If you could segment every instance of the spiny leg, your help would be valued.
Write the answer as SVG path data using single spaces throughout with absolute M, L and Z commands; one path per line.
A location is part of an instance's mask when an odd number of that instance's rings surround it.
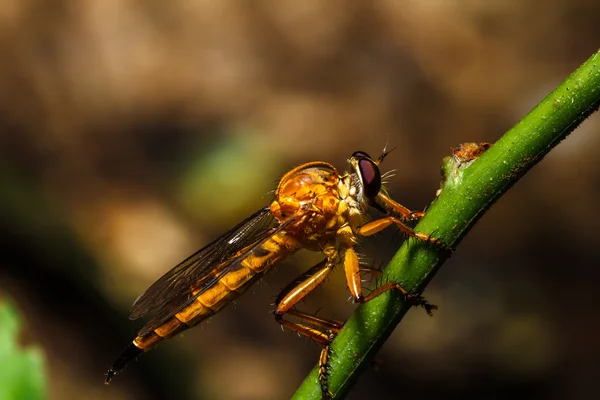
M 364 236 L 369 236 L 384 229 L 393 223 L 404 233 L 408 236 L 434 244 L 437 247 L 451 254 L 453 249 L 438 239 L 428 234 L 416 232 L 403 221 L 392 216 L 388 216 L 378 220 L 372 221 L 362 226 L 363 232 L 358 233 Z M 395 201 L 382 192 L 377 195 L 377 200 L 390 209 L 400 214 L 401 218 L 406 221 L 415 221 L 421 219 L 425 214 L 425 212 L 414 212 Z
M 369 222 L 358 228 L 357 233 L 362 236 L 371 236 L 394 224 L 398 227 L 398 229 L 408 236 L 429 243 L 431 243 L 442 250 L 449 251 L 448 247 L 438 239 L 428 234 L 415 231 L 398 218 L 391 216 L 387 216 Z
M 372 281 L 373 278 L 380 278 L 383 274 L 382 270 L 378 268 L 372 268 L 361 266 L 359 270 L 360 275 L 363 282 Z M 365 274 L 371 276 L 367 279 L 365 279 Z
M 310 322 L 314 322 L 321 327 L 320 321 L 327 321 L 318 317 L 307 314 L 294 309 L 295 305 L 321 284 L 332 270 L 334 266 L 334 258 L 330 257 L 320 262 L 307 271 L 302 274 L 283 289 L 275 301 L 276 307 L 274 311 L 275 317 L 278 322 L 288 322 L 293 325 L 297 324 L 284 320 L 282 315 L 287 314 L 295 316 L 299 318 L 304 318 Z M 330 326 L 324 326 L 328 329 Z M 326 343 L 325 339 L 322 343 Z
M 365 303 L 387 291 L 392 290 L 396 290 L 403 296 L 414 306 L 422 306 L 430 316 L 433 310 L 437 309 L 437 306 L 430 304 L 420 295 L 415 295 L 411 293 L 399 284 L 393 281 L 387 282 L 373 290 L 368 295 L 364 296 L 361 281 L 359 261 L 356 251 L 352 248 L 347 248 L 344 253 L 344 269 L 348 287 L 355 301 L 359 303 Z
M 340 331 L 344 324 L 343 322 L 339 321 L 321 318 L 313 314 L 309 314 L 295 309 L 290 309 L 286 314 L 290 316 L 293 316 L 299 319 L 310 323 L 316 326 L 319 326 L 326 330 L 330 330 L 337 333 Z
M 356 282 L 360 283 L 360 277 L 358 274 L 358 259 L 354 260 L 347 260 L 349 250 L 356 254 L 353 249 L 347 249 L 344 261 L 349 288 L 354 287 L 356 291 L 351 291 L 357 302 L 367 302 L 386 291 L 394 289 L 401 293 L 404 297 L 414 305 L 424 307 L 427 313 L 431 315 L 431 311 L 438 307 L 430 304 L 420 296 L 411 294 L 404 288 L 396 282 L 388 282 L 372 291 L 369 295 L 361 299 L 358 294 L 362 292 L 362 288 Z M 397 226 L 399 230 L 408 236 L 433 244 L 440 249 L 449 252 L 452 250 L 438 239 L 428 234 L 420 232 L 416 232 L 402 221 L 392 216 L 387 216 L 376 220 L 368 222 L 359 228 L 357 233 L 362 236 L 370 236 L 381 231 L 393 224 Z M 385 199 L 386 204 L 395 210 L 406 216 L 406 211 L 411 215 L 419 215 L 418 218 L 422 217 L 425 213 L 412 213 L 407 209 L 386 196 L 380 193 L 377 198 Z
M 294 316 L 304 321 L 307 321 L 314 325 L 322 327 L 325 331 L 320 331 L 301 324 L 295 324 L 291 326 L 292 322 L 285 320 L 280 321 L 291 329 L 303 334 L 318 342 L 322 347 L 319 359 L 318 368 L 318 379 L 321 390 L 322 399 L 331 399 L 333 395 L 329 390 L 328 384 L 329 372 L 329 362 L 332 353 L 331 344 L 343 326 L 343 322 L 329 320 L 320 318 L 313 315 L 301 312 L 291 308 L 286 314 Z M 318 335 L 318 337 L 307 335 L 305 328 Z M 302 330 L 297 329 L 300 327 Z
M 322 399 L 329 399 L 333 397 L 333 394 L 329 390 L 328 384 L 329 368 L 329 362 L 332 352 L 331 348 L 331 344 L 337 334 L 332 331 L 329 331 L 329 340 L 327 345 L 322 348 L 319 359 L 319 382 L 321 390 Z
M 429 316 L 433 316 L 433 310 L 437 310 L 438 308 L 436 305 L 428 303 L 426 299 L 419 295 L 412 294 L 399 284 L 393 281 L 389 281 L 380 286 L 376 288 L 367 295 L 361 298 L 362 299 L 357 301 L 361 303 L 366 303 L 385 292 L 391 290 L 395 290 L 404 296 L 406 300 L 414 306 L 419 306 L 423 307 Z
M 420 211 L 414 212 L 395 201 L 386 195 L 382 191 L 377 195 L 377 199 L 387 207 L 391 209 L 401 215 L 403 219 L 410 221 L 418 220 L 423 217 L 426 213 Z
M 274 312 L 276 321 L 282 325 L 296 332 L 304 335 L 314 340 L 321 345 L 327 345 L 329 341 L 328 336 L 322 331 L 309 326 L 304 323 L 298 323 L 286 320 L 282 317 L 286 314 L 292 316 L 315 326 L 323 328 L 323 330 L 331 330 L 338 333 L 344 323 L 321 318 L 292 308 L 303 299 L 313 290 L 323 282 L 334 266 L 334 257 L 330 257 L 316 265 L 301 275 L 284 289 L 277 298 Z
M 400 285 L 394 282 L 388 282 L 377 288 L 366 296 L 363 297 L 361 279 L 361 270 L 357 253 L 353 248 L 347 248 L 344 252 L 343 260 L 348 287 L 355 301 L 359 303 L 365 303 L 385 292 L 389 290 L 396 290 L 402 294 L 413 306 L 422 306 L 431 317 L 433 309 L 437 309 L 437 306 L 430 304 L 421 296 L 412 294 Z M 336 335 L 340 331 L 329 330 L 328 340 L 321 352 L 319 360 L 319 382 L 323 399 L 328 399 L 332 397 L 332 393 L 329 390 L 328 384 L 329 362 L 331 355 L 331 344 Z M 324 335 L 322 331 L 319 340 L 323 340 Z
M 281 292 L 276 301 L 277 305 L 274 312 L 276 321 L 282 325 L 298 333 L 308 337 L 323 346 L 319 361 L 319 382 L 322 392 L 322 398 L 329 399 L 333 395 L 329 392 L 327 383 L 328 373 L 328 363 L 330 356 L 330 345 L 333 339 L 343 326 L 343 322 L 328 320 L 296 310 L 293 307 L 314 289 L 321 284 L 334 267 L 337 253 L 334 249 L 329 251 L 329 255 L 327 259 L 319 263 L 296 279 Z M 304 321 L 299 323 L 283 319 L 284 313 Z M 320 330 L 314 327 L 322 327 L 324 331 Z M 308 326 L 306 322 L 314 326 Z

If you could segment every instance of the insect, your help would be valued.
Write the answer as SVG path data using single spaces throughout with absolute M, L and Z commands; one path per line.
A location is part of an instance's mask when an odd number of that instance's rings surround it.
M 129 319 L 135 319 L 155 313 L 129 346 L 109 369 L 106 378 L 107 384 L 132 360 L 164 339 L 169 338 L 197 324 L 215 314 L 290 255 L 301 249 L 320 252 L 325 256 L 323 260 L 302 274 L 285 288 L 276 299 L 274 317 L 279 324 L 312 339 L 323 346 L 320 362 L 321 368 L 319 379 L 324 396 L 329 395 L 327 387 L 327 364 L 329 357 L 329 345 L 344 323 L 326 320 L 298 310 L 295 305 L 323 282 L 337 264 L 344 268 L 348 288 L 355 302 L 364 303 L 389 290 L 396 290 L 414 305 L 422 306 L 429 314 L 435 307 L 418 295 L 410 293 L 397 283 L 387 282 L 365 295 L 362 288 L 358 255 L 355 248 L 360 237 L 372 235 L 394 224 L 405 235 L 445 248 L 439 240 L 427 234 L 414 231 L 408 224 L 422 217 L 424 212 L 413 212 L 391 199 L 383 186 L 379 165 L 389 152 L 384 151 L 376 160 L 361 151 L 354 152 L 348 159 L 351 171 L 341 174 L 330 163 L 318 161 L 303 164 L 286 173 L 279 182 L 273 201 L 171 269 L 146 290 L 133 304 Z M 386 214 L 381 218 L 369 221 L 366 214 L 371 206 Z

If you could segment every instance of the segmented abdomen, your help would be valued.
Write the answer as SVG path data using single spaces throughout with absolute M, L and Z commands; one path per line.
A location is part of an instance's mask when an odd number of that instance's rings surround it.
M 145 351 L 149 349 L 162 339 L 168 338 L 196 325 L 207 318 L 215 314 L 222 308 L 236 298 L 278 263 L 299 249 L 298 245 L 284 231 L 267 240 L 257 249 L 244 259 L 233 265 L 232 271 L 225 274 L 209 288 L 203 288 L 192 292 L 195 296 L 199 290 L 203 291 L 192 303 L 184 308 L 163 324 L 149 333 L 135 338 L 132 344 Z

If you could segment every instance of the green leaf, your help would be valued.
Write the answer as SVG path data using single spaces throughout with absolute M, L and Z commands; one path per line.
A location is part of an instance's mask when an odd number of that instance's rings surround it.
M 21 322 L 16 310 L 9 301 L 0 301 L 0 400 L 36 400 L 45 398 L 46 379 L 44 368 L 44 356 L 40 349 L 30 346 L 23 348 L 18 342 L 19 327 Z

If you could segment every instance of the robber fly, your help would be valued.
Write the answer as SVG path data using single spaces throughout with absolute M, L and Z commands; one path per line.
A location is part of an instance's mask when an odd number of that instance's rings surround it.
M 136 338 L 109 369 L 106 378 L 107 384 L 132 360 L 164 339 L 169 338 L 197 324 L 215 314 L 290 255 L 301 249 L 321 252 L 325 259 L 301 275 L 283 290 L 276 299 L 274 314 L 275 320 L 283 326 L 308 337 L 322 345 L 320 383 L 324 394 L 328 394 L 326 376 L 329 343 L 344 324 L 323 319 L 297 310 L 295 305 L 324 281 L 338 263 L 344 268 L 348 288 L 355 302 L 364 303 L 389 290 L 397 290 L 415 305 L 423 306 L 429 314 L 434 307 L 419 296 L 410 293 L 397 283 L 387 282 L 365 295 L 362 288 L 358 255 L 355 248 L 360 237 L 372 235 L 392 225 L 408 236 L 443 247 L 439 241 L 427 234 L 414 231 L 408 224 L 423 216 L 424 212 L 412 212 L 389 197 L 383 187 L 379 165 L 388 153 L 384 150 L 379 158 L 373 159 L 367 153 L 358 151 L 349 156 L 350 172 L 340 174 L 331 164 L 319 161 L 307 163 L 292 169 L 281 178 L 273 201 L 170 270 L 146 290 L 133 304 L 129 319 L 136 319 L 154 312 L 153 317 L 139 332 Z M 386 213 L 384 217 L 368 222 L 367 213 L 370 206 Z M 292 321 L 284 316 L 293 317 L 299 322 Z

